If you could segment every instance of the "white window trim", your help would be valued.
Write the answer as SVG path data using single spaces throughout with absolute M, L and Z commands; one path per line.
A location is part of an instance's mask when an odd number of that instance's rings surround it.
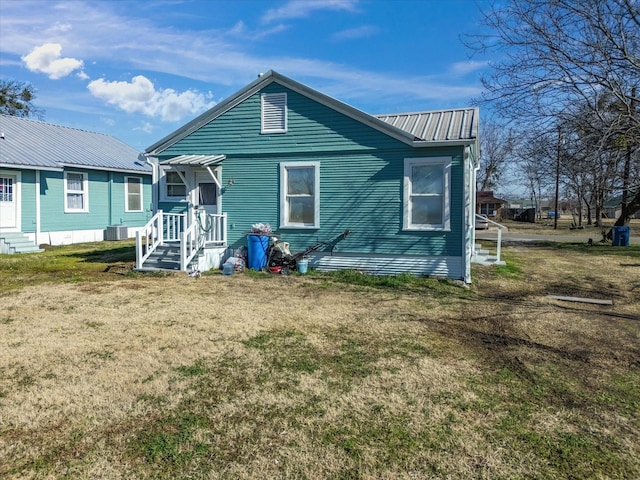
M 421 158 L 405 158 L 404 165 L 403 212 L 403 230 L 410 231 L 450 231 L 450 199 L 451 177 L 451 157 L 425 157 Z M 411 214 L 411 204 L 410 200 L 411 194 L 411 170 L 414 165 L 442 166 L 443 170 L 443 210 L 442 212 L 443 224 L 410 224 Z
M 176 172 L 176 169 L 166 169 L 162 168 L 160 171 L 160 201 L 165 202 L 188 202 L 190 194 L 188 185 L 185 183 L 185 196 L 168 196 L 167 191 L 166 174 L 169 172 Z M 185 171 L 181 171 L 182 175 L 186 179 L 187 175 Z
M 85 213 L 89 212 L 89 196 L 88 173 L 84 172 L 74 171 L 64 171 L 64 209 L 65 213 Z M 68 174 L 75 174 L 82 175 L 83 189 L 82 191 L 70 190 L 68 188 Z M 83 209 L 69 208 L 67 198 L 68 194 L 76 194 L 80 192 L 83 196 Z
M 312 162 L 284 162 L 280 164 L 280 228 L 309 229 L 316 229 L 320 228 L 320 162 L 314 161 Z M 293 223 L 288 221 L 287 186 L 288 168 L 295 168 L 297 167 L 314 167 L 314 221 L 313 225 L 298 223 Z
M 143 188 L 144 183 L 142 178 L 135 176 L 124 176 L 125 192 L 125 212 L 140 212 L 144 211 Z M 129 208 L 129 179 L 133 179 L 138 181 L 140 186 L 140 208 L 135 210 Z
M 288 116 L 287 95 L 286 91 L 281 93 L 265 93 L 261 94 L 261 134 L 286 133 L 288 129 Z M 273 103 L 282 104 L 282 114 L 284 117 L 284 128 L 271 128 L 265 120 L 266 113 L 265 108 L 265 100 L 269 98 L 276 101 Z

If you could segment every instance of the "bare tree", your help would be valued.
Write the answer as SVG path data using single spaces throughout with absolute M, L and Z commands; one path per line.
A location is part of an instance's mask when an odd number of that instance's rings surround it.
M 13 116 L 24 117 L 31 117 L 42 118 L 44 111 L 37 107 L 32 103 L 36 96 L 36 91 L 34 86 L 28 83 L 14 80 L 0 80 L 0 113 Z
M 512 129 L 505 128 L 492 119 L 486 119 L 481 122 L 482 133 L 480 137 L 480 168 L 477 176 L 478 190 L 483 191 L 497 189 L 504 181 L 506 168 L 510 160 L 512 160 L 516 149 L 516 145 L 517 137 Z
M 630 182 L 640 143 L 640 122 L 638 90 L 640 83 L 640 2 L 632 0 L 509 0 L 505 3 L 493 4 L 483 12 L 483 23 L 488 29 L 487 33 L 466 37 L 466 44 L 476 52 L 496 51 L 498 60 L 491 64 L 492 73 L 482 79 L 485 92 L 478 103 L 490 103 L 503 118 L 514 120 L 525 130 L 562 127 L 572 113 L 583 115 L 584 110 L 572 108 L 578 104 L 590 111 L 589 120 L 598 125 L 600 164 L 596 163 L 595 168 L 603 167 L 602 162 L 611 162 L 615 152 L 609 147 L 615 141 L 624 143 L 627 155 L 619 180 L 627 202 L 619 222 L 624 223 L 640 206 L 640 188 L 634 191 Z

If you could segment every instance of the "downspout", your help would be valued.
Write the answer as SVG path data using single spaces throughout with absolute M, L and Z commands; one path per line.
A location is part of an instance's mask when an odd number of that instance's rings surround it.
M 113 197 L 112 199 L 113 183 L 113 172 L 109 172 L 108 193 L 108 225 L 113 225 L 112 216 L 113 212 L 112 205 Z
M 158 205 L 159 194 L 158 175 L 156 162 L 152 161 L 150 156 L 145 153 L 141 153 L 139 158 L 142 157 L 146 163 L 152 167 L 152 217 L 157 213 Z
M 40 243 L 39 240 L 41 228 L 41 214 L 40 191 L 40 170 L 35 170 L 35 201 L 36 215 L 35 222 L 36 220 L 35 231 L 35 245 L 39 246 Z
M 465 283 L 471 284 L 471 262 L 475 255 L 475 221 L 476 199 L 476 184 L 477 172 L 480 166 L 475 156 L 471 146 L 466 146 L 464 156 L 466 164 L 466 169 L 469 173 L 467 186 L 469 190 L 470 201 L 467 207 L 468 211 L 466 228 L 468 233 L 465 237 L 466 241 L 470 241 L 470 245 L 465 245 Z

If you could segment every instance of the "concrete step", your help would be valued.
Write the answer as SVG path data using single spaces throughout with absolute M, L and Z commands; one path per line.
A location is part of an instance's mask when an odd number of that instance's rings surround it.
M 0 253 L 16 254 L 23 253 L 38 253 L 44 251 L 39 248 L 24 234 L 20 232 L 4 232 L 0 234 Z

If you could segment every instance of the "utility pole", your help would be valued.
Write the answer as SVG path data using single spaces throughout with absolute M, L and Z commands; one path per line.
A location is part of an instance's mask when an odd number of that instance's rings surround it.
M 561 144 L 561 127 L 562 126 L 558 125 L 558 135 L 557 150 L 556 167 L 555 190 L 554 220 L 554 230 L 557 230 L 558 218 L 559 189 L 560 166 Z

